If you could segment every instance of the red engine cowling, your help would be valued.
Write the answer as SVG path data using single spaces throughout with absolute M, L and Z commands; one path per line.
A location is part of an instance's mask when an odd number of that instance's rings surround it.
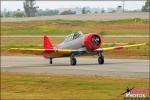
M 84 46 L 89 50 L 94 50 L 100 48 L 101 44 L 102 46 L 102 41 L 100 36 L 98 34 L 94 33 L 90 33 L 86 35 L 84 41 Z

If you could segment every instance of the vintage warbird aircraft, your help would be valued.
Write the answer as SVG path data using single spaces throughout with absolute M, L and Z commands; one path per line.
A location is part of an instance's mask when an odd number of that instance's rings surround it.
M 132 47 L 138 46 L 145 45 L 145 43 L 141 44 L 129 45 L 121 46 L 111 47 L 101 48 L 102 42 L 102 40 L 99 34 L 94 33 L 90 33 L 85 35 L 81 32 L 76 32 L 66 37 L 64 41 L 62 43 L 55 47 L 53 47 L 52 43 L 51 43 L 46 35 L 44 37 L 44 48 L 42 49 L 34 49 L 16 48 L 12 48 L 11 50 L 19 51 L 24 52 L 31 53 L 40 54 L 44 55 L 44 58 L 46 58 L 50 60 L 50 64 L 52 64 L 52 60 L 53 58 L 66 57 L 70 57 L 70 63 L 71 65 L 75 65 L 77 64 L 77 60 L 76 60 L 75 56 L 89 53 L 93 53 L 98 54 L 98 63 L 100 64 L 104 64 L 104 60 L 103 51 L 107 51 L 116 49 L 120 49 Z

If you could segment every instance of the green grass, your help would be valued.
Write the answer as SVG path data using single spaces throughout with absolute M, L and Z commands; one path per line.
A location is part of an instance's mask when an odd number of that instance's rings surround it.
M 87 21 L 75 20 L 51 20 L 47 21 L 47 23 L 52 24 L 57 24 L 70 25 L 74 26 L 78 25 L 82 25 L 87 23 Z
M 32 27 L 34 28 L 2 28 L 1 31 L 1 35 L 45 35 L 43 34 L 52 35 L 67 35 L 72 33 L 73 32 L 78 31 L 76 30 L 67 30 L 58 28 L 52 29 L 44 29 L 40 28 L 42 29 L 39 28 L 39 29 L 35 27 L 36 28 Z
M 150 20 L 146 19 L 135 18 L 133 19 L 126 19 L 120 20 L 106 21 L 99 21 L 96 23 L 100 24 L 107 25 L 113 25 L 111 24 L 118 25 L 131 24 L 149 24 Z
M 86 21 L 76 20 L 59 20 L 61 19 L 56 20 L 38 21 L 34 20 L 36 21 L 31 21 L 29 22 L 39 23 L 37 22 L 42 22 L 52 24 L 56 24 L 71 25 L 75 26 L 74 25 L 76 26 L 77 25 L 92 24 L 97 24 L 108 25 L 112 25 L 112 24 L 116 25 L 120 25 L 121 23 L 121 25 L 126 24 L 149 24 L 150 20 L 148 19 L 132 18 L 134 19 L 125 19 L 119 20 L 105 21 L 96 21 L 90 20 Z M 12 22 L 15 23 L 23 23 L 21 22 Z M 28 21 L 24 21 L 24 23 L 28 23 Z M 9 23 L 13 23 L 11 22 L 6 22 Z
M 14 73 L 10 73 L 6 72 L 2 73 L 1 80 L 1 95 L 2 99 L 51 99 L 99 99 L 97 100 L 106 99 L 113 99 L 117 100 L 119 99 L 123 99 L 123 95 L 119 95 L 124 92 L 127 87 L 144 88 L 148 88 L 148 79 L 139 79 L 119 78 L 108 77 L 90 76 L 85 76 L 65 75 L 52 75 L 32 74 Z
M 10 28 L 2 28 L 1 31 L 1 35 L 45 35 L 43 34 L 52 35 L 68 35 L 72 33 L 73 32 L 79 31 L 79 30 L 81 31 L 86 34 L 92 32 L 92 31 L 92 30 L 88 29 L 89 30 L 79 29 L 80 30 L 75 29 L 77 30 L 65 29 L 58 28 L 54 29 L 44 29 L 28 28 L 12 28 L 14 29 Z M 132 35 L 130 34 L 135 35 L 147 35 L 149 34 L 149 30 L 93 30 L 94 33 L 95 32 L 103 35 Z
M 96 32 L 100 34 L 102 33 L 104 35 L 148 35 L 149 34 L 149 30 L 104 30 Z
M 113 29 L 111 30 L 107 29 L 103 30 L 103 29 L 96 28 L 93 26 L 111 25 L 134 25 L 139 24 L 137 25 L 143 24 L 147 25 L 149 24 L 149 20 L 143 19 L 124 19 L 126 20 L 122 20 L 104 21 L 82 21 L 76 20 L 72 21 L 68 20 L 54 20 L 40 21 L 20 22 L 2 23 L 1 31 L 1 35 L 42 35 L 46 34 L 51 35 L 68 35 L 73 32 L 80 31 L 84 32 L 86 35 L 86 33 L 95 32 L 100 34 L 101 33 L 111 35 L 119 35 L 117 34 L 124 35 L 131 35 L 129 34 L 136 35 L 142 35 L 149 34 L 149 30 L 147 28 L 146 30 L 140 29 L 140 31 L 137 27 L 137 29 Z M 3 24 L 5 25 L 9 24 L 9 27 L 5 27 L 5 26 L 3 28 Z M 11 26 L 12 24 L 12 27 L 10 27 Z M 23 27 L 20 27 L 21 26 Z
M 27 44 L 8 44 L 4 45 L 1 45 L 1 48 L 4 49 L 17 48 L 36 48 L 34 49 L 39 48 L 43 48 L 43 45 L 39 45 Z

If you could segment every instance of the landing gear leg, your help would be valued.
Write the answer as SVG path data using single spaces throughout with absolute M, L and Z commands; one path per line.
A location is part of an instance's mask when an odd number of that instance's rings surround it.
M 52 58 L 50 58 L 50 62 L 48 63 L 52 64 Z
M 76 65 L 77 61 L 75 57 L 73 56 L 71 56 L 70 59 L 70 64 L 72 65 Z
M 104 57 L 102 52 L 99 52 L 98 55 L 99 56 L 98 59 L 98 63 L 100 64 L 104 64 Z

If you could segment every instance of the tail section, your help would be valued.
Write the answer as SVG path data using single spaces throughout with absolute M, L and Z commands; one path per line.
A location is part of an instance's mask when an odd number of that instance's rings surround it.
M 49 39 L 45 34 L 44 36 L 44 49 L 53 49 L 53 45 L 52 44 L 49 40 Z

